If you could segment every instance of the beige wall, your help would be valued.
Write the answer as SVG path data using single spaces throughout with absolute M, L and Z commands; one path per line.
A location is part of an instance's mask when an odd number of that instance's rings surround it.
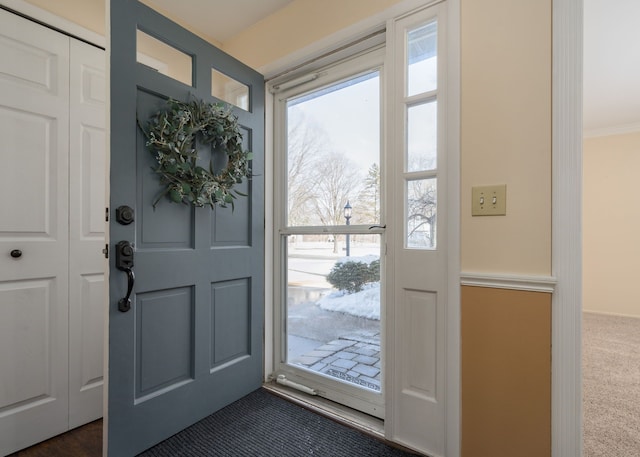
M 463 271 L 525 275 L 550 275 L 551 263 L 551 0 L 483 0 L 461 0 L 461 262 Z M 462 394 L 462 457 L 517 456 L 551 456 L 551 294 L 470 287 L 463 287 L 461 296 Z M 476 185 L 507 184 L 507 216 L 471 217 L 471 188 Z
M 636 296 L 635 284 L 638 280 L 640 268 L 640 205 L 636 186 L 639 182 L 638 173 L 640 169 L 640 132 L 584 139 L 583 162 L 583 310 L 589 311 L 640 317 L 640 299 Z
M 502 0 L 462 0 L 462 52 L 461 177 L 461 250 L 462 271 L 538 275 L 549 275 L 551 271 L 551 1 L 530 0 L 524 1 Z M 471 217 L 471 186 L 507 184 L 507 216 Z
M 259 22 L 242 33 L 224 43 L 223 50 L 254 68 L 259 68 L 308 46 L 319 40 L 380 12 L 402 0 L 295 0 L 283 9 Z
M 105 0 L 24 0 L 27 2 L 66 19 L 101 35 L 105 37 Z M 186 28 L 189 28 L 186 23 L 173 15 L 169 14 L 165 10 L 157 9 L 160 13 L 170 18 L 175 22 Z M 198 32 L 194 32 L 202 38 L 219 47 L 223 46 L 219 42 L 207 35 Z M 142 3 L 152 6 L 153 0 L 141 0 Z
M 25 0 L 25 1 L 77 24 L 82 26 L 103 36 L 105 35 L 105 0 Z

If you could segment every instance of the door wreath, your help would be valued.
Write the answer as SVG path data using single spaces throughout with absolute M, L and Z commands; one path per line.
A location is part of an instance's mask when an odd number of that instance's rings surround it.
M 233 207 L 236 195 L 247 196 L 233 188 L 236 184 L 240 184 L 244 178 L 251 178 L 249 162 L 253 157 L 252 153 L 242 149 L 242 136 L 236 116 L 222 104 L 212 104 L 197 100 L 186 103 L 171 99 L 166 103 L 166 109 L 159 111 L 149 119 L 146 130 L 142 128 L 147 139 L 146 145 L 155 156 L 158 165 L 154 170 L 160 177 L 160 182 L 166 186 L 153 203 L 154 208 L 163 196 L 167 196 L 171 202 L 189 204 L 198 207 L 210 206 L 213 210 L 215 205 L 225 207 L 229 204 Z M 208 169 L 203 167 L 197 150 L 196 143 L 207 146 L 212 152 L 223 153 L 228 159 L 225 167 L 219 172 L 214 171 L 213 156 L 209 160 Z

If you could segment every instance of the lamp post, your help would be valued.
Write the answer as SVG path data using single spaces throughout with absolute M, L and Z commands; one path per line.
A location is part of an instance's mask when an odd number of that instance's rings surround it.
M 349 226 L 350 224 L 350 220 L 352 216 L 352 207 L 349 202 L 348 200 L 346 204 L 344 207 L 344 216 L 346 220 L 346 225 Z M 346 237 L 346 257 L 350 256 L 350 236 L 347 232 Z

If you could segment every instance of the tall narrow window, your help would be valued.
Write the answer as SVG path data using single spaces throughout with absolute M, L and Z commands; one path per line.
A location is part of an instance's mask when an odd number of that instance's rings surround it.
M 405 247 L 412 249 L 435 249 L 437 245 L 436 224 L 437 220 L 438 122 L 438 75 L 437 52 L 437 22 L 434 20 L 416 28 L 407 30 L 405 34 L 405 46 L 407 50 L 405 65 L 405 72 L 406 77 L 404 93 L 405 107 L 405 158 L 404 162 L 405 196 Z

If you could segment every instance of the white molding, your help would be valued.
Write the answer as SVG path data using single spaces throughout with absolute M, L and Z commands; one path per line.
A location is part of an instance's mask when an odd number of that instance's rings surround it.
M 601 316 L 616 317 L 634 319 L 640 319 L 640 316 L 638 315 L 627 314 L 617 313 L 606 312 L 593 310 L 583 309 L 583 314 L 587 313 L 588 314 L 600 315 Z
M 549 276 L 521 275 L 499 274 L 494 274 L 467 272 L 462 272 L 460 276 L 460 284 L 463 286 L 468 286 L 492 288 L 539 292 L 548 293 L 554 293 L 557 281 L 555 277 Z
M 581 368 L 582 232 L 581 219 L 582 197 L 582 110 L 583 14 L 583 0 L 552 0 L 552 24 L 552 189 L 552 274 L 558 279 L 558 285 L 552 299 L 552 457 L 580 457 L 582 453 L 582 397 Z
M 584 130 L 583 135 L 584 138 L 591 138 L 607 136 L 618 135 L 640 132 L 640 122 L 635 122 L 637 123 L 632 123 L 608 127 L 594 129 L 590 129 Z
M 54 28 L 92 44 L 104 48 L 106 47 L 106 41 L 105 37 L 95 32 L 85 28 L 77 24 L 38 7 L 23 0 L 0 0 L 0 4 L 25 16 L 33 19 Z
M 264 376 L 265 383 L 274 371 L 275 351 L 276 342 L 274 328 L 274 284 L 275 278 L 280 276 L 274 274 L 276 264 L 274 257 L 274 150 L 274 98 L 267 88 L 269 84 L 265 83 L 265 155 L 264 172 L 265 176 L 264 189 L 265 220 L 264 241 L 265 250 L 264 307 Z
M 448 200 L 447 204 L 448 230 L 447 246 L 448 254 L 447 290 L 448 304 L 447 308 L 446 365 L 446 395 L 445 454 L 449 457 L 459 457 L 461 452 L 461 293 L 459 285 L 460 263 L 460 221 L 461 189 L 460 182 L 461 158 L 460 143 L 461 119 L 461 0 L 448 0 L 447 13 L 447 118 L 447 186 Z

